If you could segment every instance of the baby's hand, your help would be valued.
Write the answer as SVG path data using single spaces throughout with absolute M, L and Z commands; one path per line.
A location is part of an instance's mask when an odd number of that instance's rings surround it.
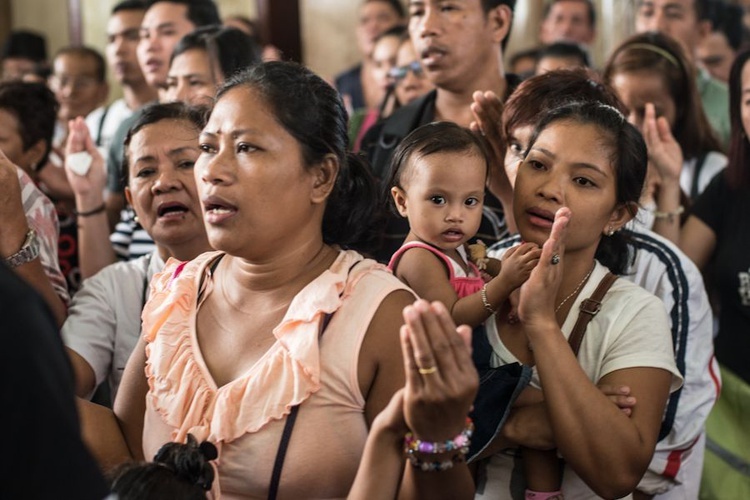
M 502 266 L 498 277 L 511 285 L 513 290 L 519 287 L 529 278 L 532 271 L 539 261 L 541 254 L 541 249 L 534 243 L 524 243 L 520 245 L 512 248 L 506 252 L 502 259 Z

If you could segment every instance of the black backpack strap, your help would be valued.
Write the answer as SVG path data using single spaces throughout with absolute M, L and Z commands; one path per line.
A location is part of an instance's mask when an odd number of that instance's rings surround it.
M 432 91 L 399 109 L 381 123 L 377 137 L 372 143 L 362 145 L 367 148 L 368 160 L 372 167 L 374 176 L 382 180 L 387 177 L 391 158 L 395 149 L 402 140 L 425 120 L 427 112 L 434 107 L 436 92 Z M 427 121 L 432 121 L 431 115 Z M 368 140 L 367 136 L 364 142 Z
M 708 153 L 704 152 L 697 158 L 693 176 L 690 193 L 690 198 L 693 200 L 697 198 L 699 193 L 699 180 L 701 171 L 705 163 L 706 158 Z
M 273 500 L 277 498 L 284 461 L 300 405 L 299 404 L 292 407 L 286 420 L 275 459 L 269 488 L 268 499 Z M 321 321 L 319 339 L 323 336 L 335 312 L 325 314 Z M 361 261 L 357 261 L 349 268 L 348 273 L 349 274 Z

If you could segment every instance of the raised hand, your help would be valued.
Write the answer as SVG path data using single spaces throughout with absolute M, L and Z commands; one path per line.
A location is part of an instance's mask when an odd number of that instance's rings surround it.
M 473 95 L 474 102 L 470 105 L 474 119 L 469 126 L 471 130 L 482 135 L 486 141 L 488 146 L 490 172 L 489 183 L 490 191 L 501 200 L 512 196 L 512 189 L 504 168 L 504 160 L 507 147 L 502 130 L 502 121 L 503 103 L 493 91 L 482 92 L 477 90 Z
M 462 431 L 478 388 L 478 375 L 471 358 L 471 329 L 464 325 L 457 328 L 444 305 L 438 302 L 429 303 L 419 299 L 411 306 L 406 307 L 403 314 L 406 323 L 401 329 L 401 340 L 406 372 L 406 386 L 404 396 L 404 416 L 407 426 L 418 439 L 432 441 L 451 439 Z
M 567 228 L 572 213 L 566 206 L 557 210 L 549 238 L 544 243 L 539 261 L 527 280 L 520 288 L 518 311 L 519 319 L 525 324 L 530 326 L 535 323 L 553 324 L 557 328 L 557 322 L 555 316 L 555 301 L 563 273 L 563 260 Z
M 69 183 L 75 194 L 77 203 L 82 202 L 86 205 L 101 203 L 106 182 L 106 174 L 105 161 L 94 144 L 84 119 L 79 117 L 69 122 L 69 133 L 65 151 L 65 172 Z M 86 175 L 80 175 L 76 173 L 69 163 L 69 157 L 73 154 L 86 151 L 92 157 L 91 165 Z M 79 207 L 79 209 L 85 210 L 92 207 Z
M 665 117 L 657 117 L 653 103 L 647 103 L 645 107 L 643 130 L 643 134 L 647 147 L 649 160 L 660 176 L 662 182 L 679 182 L 680 175 L 683 164 L 683 155 L 681 147 L 672 134 L 669 123 Z

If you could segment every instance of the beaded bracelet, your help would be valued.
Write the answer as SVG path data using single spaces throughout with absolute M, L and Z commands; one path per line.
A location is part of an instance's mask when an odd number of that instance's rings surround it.
M 419 440 L 409 431 L 405 436 L 405 452 L 408 453 L 440 454 L 456 450 L 464 454 L 468 452 L 468 448 L 471 442 L 471 438 L 474 428 L 472 420 L 467 417 L 465 426 L 461 433 L 452 439 L 441 442 L 432 442 Z
M 679 216 L 684 213 L 685 208 L 682 204 L 678 208 L 673 211 L 653 211 L 655 219 L 667 219 L 667 221 L 671 223 L 675 220 L 675 217 Z
M 418 458 L 411 449 L 407 454 L 407 458 L 412 466 L 425 472 L 438 472 L 447 470 L 452 468 L 455 463 L 460 463 L 464 461 L 466 453 L 464 452 L 459 452 L 449 459 L 444 461 L 425 461 Z
M 482 288 L 480 292 L 481 299 L 484 307 L 490 314 L 494 314 L 496 311 L 492 306 L 489 301 L 487 297 L 487 291 L 486 293 L 487 284 L 485 283 Z

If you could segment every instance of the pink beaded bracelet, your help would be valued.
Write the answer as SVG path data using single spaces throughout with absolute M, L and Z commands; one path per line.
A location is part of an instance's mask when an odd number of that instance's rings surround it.
M 425 472 L 438 472 L 447 470 L 452 468 L 454 464 L 463 462 L 465 459 L 466 452 L 461 451 L 450 458 L 450 459 L 442 461 L 425 461 L 420 459 L 416 456 L 414 451 L 410 450 L 407 453 L 407 458 L 412 466 Z
M 416 452 L 426 454 L 439 454 L 454 451 L 458 451 L 464 455 L 468 452 L 474 428 L 472 420 L 467 417 L 465 426 L 461 433 L 452 439 L 441 442 L 432 442 L 419 440 L 409 431 L 405 436 L 405 452 L 411 454 Z

